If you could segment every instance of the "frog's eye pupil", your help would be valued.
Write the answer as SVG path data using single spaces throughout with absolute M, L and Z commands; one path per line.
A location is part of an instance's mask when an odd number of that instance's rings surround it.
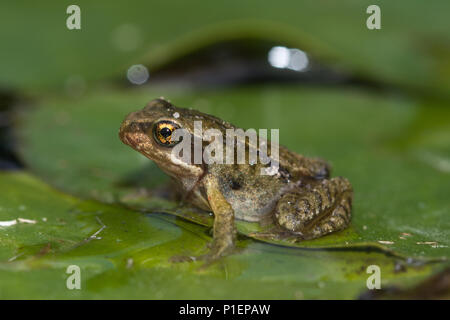
M 164 138 L 168 138 L 172 133 L 172 130 L 166 127 L 165 127 L 161 129 L 160 133 Z
M 177 124 L 171 121 L 167 120 L 163 120 L 157 123 L 156 123 L 154 127 L 153 128 L 153 134 L 154 138 L 158 144 L 159 144 L 166 147 L 171 147 L 175 145 L 181 141 L 181 138 L 177 141 L 173 141 L 172 138 L 172 133 L 177 129 L 181 127 Z

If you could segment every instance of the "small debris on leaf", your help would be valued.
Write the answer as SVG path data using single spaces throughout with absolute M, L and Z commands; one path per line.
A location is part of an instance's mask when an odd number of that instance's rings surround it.
M 381 244 L 393 244 L 395 243 L 391 241 L 387 241 L 379 240 L 378 242 Z

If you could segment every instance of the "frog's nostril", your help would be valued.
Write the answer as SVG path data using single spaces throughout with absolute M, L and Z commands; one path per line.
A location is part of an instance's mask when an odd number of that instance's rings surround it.
M 141 115 L 140 111 L 134 111 L 136 112 L 132 112 L 128 114 L 125 120 L 125 121 L 132 122 L 134 121 L 142 118 L 142 113 Z
M 143 123 L 137 121 L 125 119 L 122 124 L 119 130 L 119 137 L 122 142 L 133 147 L 139 144 L 142 138 L 141 136 L 143 132 Z

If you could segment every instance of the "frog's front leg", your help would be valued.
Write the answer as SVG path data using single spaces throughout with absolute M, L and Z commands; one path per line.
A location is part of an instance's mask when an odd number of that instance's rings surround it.
M 236 233 L 237 235 L 234 219 L 234 211 L 230 204 L 226 200 L 220 190 L 217 179 L 207 176 L 204 180 L 205 188 L 207 191 L 207 198 L 215 217 L 214 219 L 213 234 L 213 242 L 210 251 L 205 258 L 213 259 L 213 260 L 225 255 L 235 248 Z
M 348 226 L 351 218 L 351 207 L 353 194 L 351 185 L 347 179 L 340 177 L 330 179 L 324 179 L 317 182 L 304 189 L 291 191 L 283 195 L 278 202 L 275 211 L 275 216 L 280 226 L 291 232 L 298 234 L 301 239 L 312 239 L 320 237 L 329 233 L 343 229 Z

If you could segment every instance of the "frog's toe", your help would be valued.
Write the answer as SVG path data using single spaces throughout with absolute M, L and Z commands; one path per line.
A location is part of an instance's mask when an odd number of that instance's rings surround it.
M 214 242 L 207 245 L 209 251 L 205 254 L 196 256 L 194 255 L 178 255 L 172 256 L 169 260 L 170 262 L 175 263 L 189 262 L 204 261 L 208 265 L 220 259 L 225 256 L 229 255 L 233 253 L 235 248 L 233 247 L 220 247 L 216 246 Z

